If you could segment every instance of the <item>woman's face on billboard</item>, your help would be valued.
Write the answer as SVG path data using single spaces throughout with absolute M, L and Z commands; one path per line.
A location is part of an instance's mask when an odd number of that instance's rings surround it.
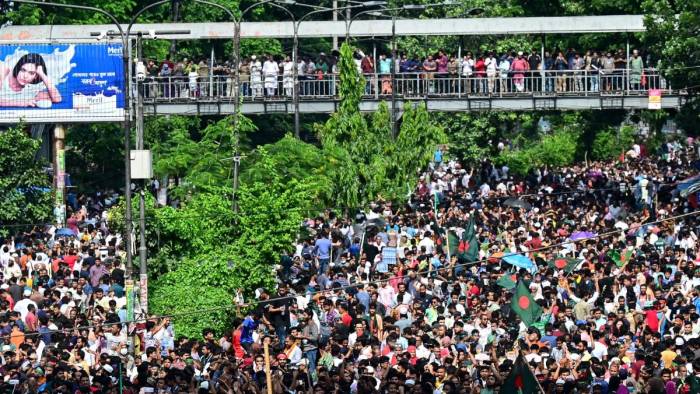
M 36 64 L 31 63 L 27 63 L 22 65 L 17 75 L 17 80 L 21 85 L 25 85 L 32 84 L 36 80 L 38 72 Z

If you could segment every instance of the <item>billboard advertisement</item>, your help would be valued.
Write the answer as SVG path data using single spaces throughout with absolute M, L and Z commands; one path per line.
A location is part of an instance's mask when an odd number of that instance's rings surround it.
M 22 44 L 18 45 L 6 44 L 0 45 L 0 123 L 49 123 L 104 122 L 121 121 L 124 117 L 124 76 L 122 58 L 122 45 L 114 43 L 98 43 L 94 44 Z

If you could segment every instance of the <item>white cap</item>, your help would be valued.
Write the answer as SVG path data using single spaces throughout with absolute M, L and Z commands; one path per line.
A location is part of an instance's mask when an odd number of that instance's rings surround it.
M 107 364 L 108 365 L 104 365 L 103 368 L 106 371 L 111 374 L 113 371 L 113 367 L 111 365 Z
M 256 60 L 257 59 L 256 55 L 252 55 L 251 58 L 252 60 Z
M 27 297 L 31 296 L 32 292 L 30 289 L 25 289 L 23 293 L 24 296 Z

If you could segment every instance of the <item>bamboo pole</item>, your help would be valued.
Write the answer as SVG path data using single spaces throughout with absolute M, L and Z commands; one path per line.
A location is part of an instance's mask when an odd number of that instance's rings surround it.
M 272 384 L 271 373 L 270 362 L 269 349 L 269 345 L 267 341 L 263 341 L 264 345 L 264 354 L 265 368 L 266 378 L 267 394 L 272 394 Z

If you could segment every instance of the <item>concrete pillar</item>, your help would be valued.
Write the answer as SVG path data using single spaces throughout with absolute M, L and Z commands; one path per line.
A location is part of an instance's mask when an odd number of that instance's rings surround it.
M 65 137 L 66 127 L 62 124 L 57 124 L 54 129 L 53 137 L 53 160 L 54 186 L 54 211 L 55 223 L 61 227 L 65 225 L 66 216 L 65 193 Z

